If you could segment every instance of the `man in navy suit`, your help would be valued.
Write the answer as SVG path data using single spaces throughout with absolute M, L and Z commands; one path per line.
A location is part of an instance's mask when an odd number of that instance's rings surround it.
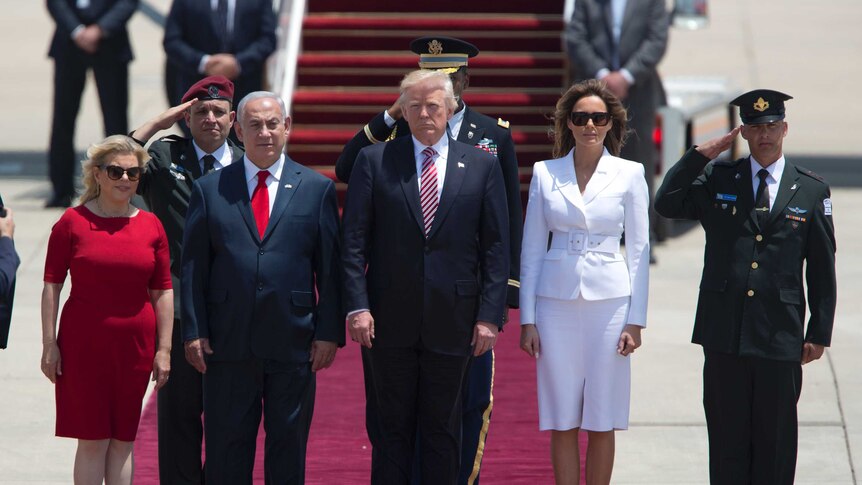
M 458 478 L 461 440 L 462 387 L 471 359 L 492 349 L 504 320 L 509 263 L 508 215 L 505 188 L 499 163 L 491 154 L 446 136 L 446 126 L 457 105 L 449 76 L 442 72 L 425 70 L 410 72 L 401 83 L 401 106 L 412 135 L 361 149 L 350 177 L 344 215 L 345 296 L 351 338 L 369 349 L 370 365 L 382 439 L 375 453 L 371 482 L 375 484 L 409 484 L 418 427 L 422 483 L 455 484 Z
M 47 202 L 46 207 L 69 207 L 75 194 L 74 173 L 76 162 L 74 148 L 75 124 L 88 69 L 93 70 L 102 110 L 105 136 L 127 133 L 128 75 L 128 64 L 133 57 L 126 24 L 137 8 L 139 0 L 47 0 L 48 11 L 57 25 L 48 54 L 55 62 L 53 115 L 49 153 L 49 170 L 54 194 Z
M 253 92 L 238 104 L 238 136 L 246 145 L 246 156 L 241 160 L 195 182 L 186 219 L 182 259 L 182 325 L 187 360 L 204 375 L 204 429 L 207 458 L 205 468 L 207 484 L 251 485 L 256 439 L 262 410 L 266 429 L 265 472 L 269 484 L 304 484 L 305 452 L 313 407 L 315 387 L 314 372 L 329 366 L 344 338 L 344 319 L 340 298 L 339 221 L 334 182 L 296 163 L 283 153 L 290 124 L 282 99 L 272 92 Z
M 184 93 L 189 86 L 206 76 L 221 75 L 231 80 L 235 87 L 235 99 L 242 99 L 249 93 L 263 88 L 263 70 L 266 59 L 276 48 L 276 17 L 273 11 L 271 0 L 174 0 L 166 20 L 163 45 L 169 61 L 177 70 L 177 86 L 173 91 L 177 95 Z M 173 99 L 171 105 L 179 105 L 179 99 Z
M 16 251 L 13 238 L 15 226 L 11 209 L 2 209 L 2 199 L 0 199 L 0 211 L 5 211 L 5 213 L 0 212 L 0 349 L 6 348 L 8 339 L 14 295 L 17 269 L 20 263 L 20 259 Z

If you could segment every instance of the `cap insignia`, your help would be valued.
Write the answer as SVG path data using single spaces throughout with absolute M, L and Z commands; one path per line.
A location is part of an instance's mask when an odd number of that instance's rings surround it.
M 219 91 L 218 87 L 214 85 L 210 85 L 207 92 L 209 96 L 213 98 L 217 98 L 219 95 Z
M 757 111 L 762 112 L 769 108 L 769 103 L 765 101 L 762 97 L 759 97 L 757 101 L 753 104 L 753 108 Z
M 442 53 L 443 51 L 443 47 L 442 43 L 435 39 L 428 43 L 429 53 L 432 54 L 438 55 Z

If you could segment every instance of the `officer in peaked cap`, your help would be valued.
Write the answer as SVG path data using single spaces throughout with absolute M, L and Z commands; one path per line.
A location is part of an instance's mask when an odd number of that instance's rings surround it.
M 182 104 L 169 109 L 132 132 L 131 136 L 143 145 L 158 132 L 169 128 L 183 118 L 191 130 L 191 138 L 171 135 L 153 142 L 148 150 L 151 158 L 138 186 L 138 191 L 150 209 L 162 222 L 169 242 L 173 288 L 180 288 L 180 263 L 186 214 L 194 181 L 212 171 L 242 160 L 243 151 L 231 142 L 228 135 L 235 119 L 233 107 L 234 84 L 224 76 L 208 76 L 193 84 L 182 97 Z M 202 427 L 200 418 L 202 411 L 202 376 L 185 360 L 182 333 L 180 292 L 175 291 L 175 314 L 172 353 L 172 371 L 169 383 L 158 392 L 159 475 L 161 483 L 204 483 L 201 459 Z
M 479 49 L 467 41 L 445 36 L 424 36 L 410 42 L 410 49 L 419 56 L 419 68 L 441 70 L 449 74 L 460 106 L 448 123 L 450 136 L 456 140 L 489 152 L 499 159 L 506 188 L 509 215 L 510 241 L 510 273 L 507 298 L 509 308 L 517 308 L 518 302 L 521 239 L 523 217 L 518 166 L 514 145 L 507 121 L 492 118 L 477 112 L 464 103 L 462 93 L 469 85 L 468 62 L 479 54 Z M 478 484 L 479 471 L 492 408 L 493 352 L 487 352 L 474 360 L 465 382 L 461 469 L 459 483 L 467 483 L 473 476 L 471 483 Z M 409 126 L 401 117 L 401 107 L 397 102 L 376 116 L 355 135 L 345 146 L 336 163 L 336 175 L 342 182 L 348 182 L 358 153 L 364 147 L 400 136 L 410 136 Z M 377 446 L 377 427 L 374 415 L 373 389 L 369 388 L 370 376 L 366 375 L 367 428 L 371 444 Z M 377 455 L 372 453 L 372 475 Z
M 797 452 L 797 405 L 802 383 L 802 365 L 820 358 L 830 344 L 836 303 L 835 243 L 829 186 L 818 175 L 787 160 L 781 147 L 788 131 L 784 103 L 792 97 L 777 91 L 761 89 L 745 93 L 730 102 L 738 107 L 743 125 L 722 137 L 691 148 L 667 174 L 657 193 L 655 209 L 665 217 L 699 220 L 706 233 L 704 266 L 692 340 L 704 349 L 703 398 L 709 438 L 710 479 L 713 484 L 767 483 L 776 485 L 793 484 Z M 748 143 L 751 155 L 734 161 L 710 161 L 729 148 L 738 132 Z M 803 261 L 808 289 L 807 303 L 812 315 L 805 325 L 806 299 L 803 284 Z

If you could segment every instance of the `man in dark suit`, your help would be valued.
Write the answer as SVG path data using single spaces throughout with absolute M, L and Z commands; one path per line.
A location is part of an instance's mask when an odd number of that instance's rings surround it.
M 243 151 L 227 139 L 235 118 L 233 107 L 233 83 L 222 76 L 210 76 L 193 85 L 182 97 L 183 104 L 170 109 L 138 128 L 132 135 L 142 145 L 159 131 L 170 128 L 177 120 L 184 118 L 191 131 L 192 138 L 168 136 L 154 142 L 149 148 L 150 160 L 138 186 L 138 192 L 163 224 L 169 241 L 173 287 L 180 288 L 182 244 L 186 215 L 194 181 L 207 173 L 242 161 Z M 202 403 L 202 376 L 185 360 L 181 326 L 181 307 L 180 292 L 176 290 L 174 303 L 175 315 L 173 336 L 171 380 L 158 392 L 159 475 L 161 483 L 180 484 L 203 484 L 201 453 L 203 430 L 201 422 Z
M 453 484 L 458 480 L 461 436 L 462 387 L 471 356 L 480 356 L 492 348 L 504 320 L 508 266 L 508 218 L 503 180 L 498 161 L 487 153 L 451 139 L 446 133 L 447 122 L 457 105 L 449 77 L 443 72 L 423 70 L 408 74 L 401 83 L 401 106 L 412 135 L 364 148 L 359 154 L 350 179 L 344 213 L 344 256 L 348 325 L 352 339 L 369 349 L 368 356 L 380 429 L 379 446 L 371 482 L 377 484 L 409 484 L 418 427 L 422 483 Z
M 621 151 L 621 157 L 644 164 L 651 201 L 654 193 L 655 161 L 657 156 L 652 139 L 657 108 L 665 104 L 665 93 L 656 67 L 667 49 L 669 21 L 665 0 L 577 0 L 572 18 L 565 33 L 566 44 L 573 82 L 594 78 L 604 80 L 611 91 L 623 101 L 628 113 L 631 133 Z M 655 221 L 651 220 L 651 227 L 655 227 Z
M 251 484 L 257 434 L 262 410 L 266 429 L 265 472 L 268 482 L 282 484 L 304 484 L 306 443 L 312 415 L 315 387 L 314 372 L 329 366 L 344 338 L 344 318 L 340 297 L 339 221 L 334 182 L 292 160 L 283 153 L 290 124 L 282 99 L 272 92 L 252 92 L 238 104 L 238 135 L 247 147 L 244 159 L 195 182 L 189 205 L 182 256 L 182 325 L 187 359 L 204 375 L 204 418 L 207 484 Z
M 235 99 L 240 100 L 249 93 L 263 88 L 263 72 L 266 59 L 276 48 L 276 20 L 271 0 L 174 0 L 166 20 L 163 45 L 169 61 L 176 69 L 178 86 L 175 92 L 182 93 L 191 85 L 207 75 L 222 75 L 232 80 L 235 86 Z M 179 104 L 177 99 L 172 104 Z
M 0 199 L 0 350 L 7 347 L 14 296 L 17 269 L 20 263 L 20 259 L 16 251 L 13 238 L 15 226 L 12 209 L 2 207 L 2 199 Z
M 705 257 L 693 337 L 704 348 L 704 407 L 708 426 L 711 484 L 793 484 L 797 451 L 797 405 L 802 383 L 802 365 L 820 358 L 830 343 L 836 303 L 835 244 L 829 186 L 817 175 L 786 160 L 781 147 L 787 132 L 784 103 L 790 96 L 772 90 L 755 90 L 739 96 L 731 103 L 739 107 L 743 125 L 724 136 L 690 149 L 668 173 L 657 193 L 656 210 L 665 217 L 699 220 L 706 233 Z M 748 143 L 751 155 L 735 161 L 710 161 L 729 148 L 738 132 Z M 803 263 L 811 316 L 805 331 L 805 298 L 803 286 Z
M 438 70 L 450 76 L 458 103 L 455 112 L 448 122 L 448 132 L 453 139 L 475 146 L 497 157 L 503 176 L 507 199 L 509 231 L 509 276 L 507 290 L 507 304 L 509 308 L 518 308 L 518 296 L 523 215 L 518 164 L 508 122 L 499 118 L 495 120 L 472 109 L 463 102 L 462 93 L 469 86 L 468 59 L 478 55 L 478 48 L 469 42 L 445 36 L 427 36 L 414 39 L 409 46 L 419 57 L 420 69 Z M 479 475 L 493 404 L 492 393 L 494 369 L 494 353 L 488 352 L 474 359 L 469 370 L 464 390 L 462 468 L 459 483 L 474 485 L 479 483 Z M 400 104 L 397 100 L 391 107 L 376 116 L 346 144 L 336 163 L 336 174 L 341 181 L 348 182 L 359 151 L 366 146 L 411 134 L 408 124 L 403 118 Z M 367 389 L 367 429 L 373 446 L 376 440 L 373 393 Z M 371 377 L 366 374 L 366 385 Z M 363 363 L 367 360 L 363 350 Z
M 75 123 L 88 69 L 93 70 L 102 110 L 105 136 L 127 133 L 128 76 L 128 64 L 133 57 L 126 24 L 137 8 L 138 0 L 47 0 L 47 7 L 57 26 L 49 52 L 55 63 L 53 112 L 49 158 L 49 168 L 53 191 L 52 197 L 47 202 L 46 207 L 69 207 L 75 194 L 74 177 L 76 162 L 74 148 Z

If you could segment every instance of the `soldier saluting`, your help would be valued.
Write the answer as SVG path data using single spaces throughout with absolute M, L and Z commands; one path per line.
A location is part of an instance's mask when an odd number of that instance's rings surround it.
M 679 162 L 669 170 L 654 202 L 657 212 L 665 217 L 699 220 L 705 231 L 706 241 L 703 272 L 692 340 L 704 348 L 703 398 L 709 437 L 710 481 L 714 484 L 766 483 L 793 484 L 797 449 L 797 405 L 802 383 L 802 365 L 820 358 L 830 343 L 836 303 L 835 243 L 829 185 L 819 176 L 786 160 L 781 147 L 788 130 L 784 102 L 792 97 L 776 91 L 762 89 L 745 93 L 730 103 L 739 107 L 742 126 L 719 138 L 689 149 Z M 734 161 L 710 161 L 729 148 L 738 133 L 747 141 L 751 155 Z M 807 303 L 811 314 L 805 329 L 806 298 L 803 288 L 803 264 L 808 291 Z

